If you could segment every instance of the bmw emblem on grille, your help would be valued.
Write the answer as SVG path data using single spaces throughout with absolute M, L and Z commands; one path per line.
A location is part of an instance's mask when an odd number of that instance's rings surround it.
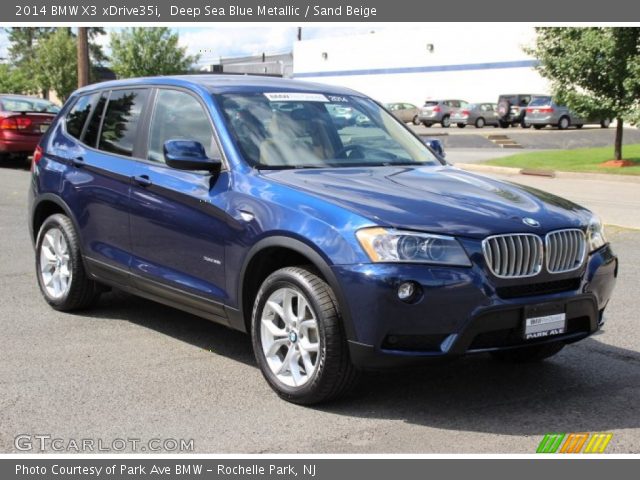
M 538 227 L 540 226 L 540 222 L 532 218 L 528 217 L 524 217 L 522 220 L 524 224 L 525 224 L 532 227 Z

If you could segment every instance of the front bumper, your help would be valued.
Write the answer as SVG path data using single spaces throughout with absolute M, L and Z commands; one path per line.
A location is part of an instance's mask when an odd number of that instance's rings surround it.
M 360 368 L 383 368 L 415 363 L 423 360 L 461 356 L 465 354 L 516 348 L 539 343 L 558 342 L 570 343 L 585 338 L 598 330 L 604 309 L 611 295 L 617 274 L 617 259 L 608 245 L 590 255 L 582 270 L 575 274 L 553 275 L 547 274 L 539 279 L 524 279 L 503 283 L 490 277 L 480 265 L 466 268 L 400 264 L 371 264 L 334 266 L 333 270 L 341 289 L 342 307 L 352 360 Z M 565 334 L 533 340 L 524 340 L 522 334 L 525 306 L 549 303 L 562 306 L 566 314 L 567 326 Z M 398 285 L 405 281 L 415 281 L 422 290 L 422 295 L 415 303 L 407 304 L 398 299 L 396 293 Z

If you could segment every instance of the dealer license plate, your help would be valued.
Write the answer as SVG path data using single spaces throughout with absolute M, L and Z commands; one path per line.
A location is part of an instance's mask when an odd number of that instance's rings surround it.
M 559 311 L 558 306 L 540 306 L 538 307 L 530 307 L 525 310 L 524 339 L 529 340 L 563 334 L 566 330 L 566 313 Z

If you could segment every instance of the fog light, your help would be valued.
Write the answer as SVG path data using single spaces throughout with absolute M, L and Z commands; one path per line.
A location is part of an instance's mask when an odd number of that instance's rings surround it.
M 405 301 L 409 301 L 414 295 L 416 291 L 415 283 L 411 282 L 404 282 L 398 287 L 397 294 L 399 299 Z

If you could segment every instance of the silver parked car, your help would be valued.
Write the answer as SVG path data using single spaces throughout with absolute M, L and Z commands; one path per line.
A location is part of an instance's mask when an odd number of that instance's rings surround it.
M 551 96 L 538 96 L 533 98 L 527 107 L 526 111 L 525 122 L 528 126 L 532 126 L 537 129 L 541 129 L 548 125 L 556 127 L 562 131 L 572 126 L 579 128 L 586 124 L 598 124 L 603 128 L 608 128 L 610 124 L 610 119 L 604 119 L 592 118 L 588 119 L 582 118 L 565 106 L 557 105 L 553 100 Z
M 422 108 L 420 108 L 418 119 L 424 126 L 431 127 L 433 124 L 440 123 L 442 127 L 447 128 L 451 125 L 451 112 L 455 109 L 465 108 L 470 104 L 463 100 L 457 100 L 451 99 L 449 100 L 427 100 Z
M 455 123 L 459 128 L 463 128 L 469 125 L 473 125 L 477 128 L 483 128 L 485 125 L 498 126 L 499 122 L 497 111 L 496 112 L 497 107 L 495 103 L 474 103 L 469 105 L 465 108 L 461 108 L 453 110 L 450 117 L 451 123 Z
M 393 115 L 400 120 L 406 123 L 412 122 L 415 125 L 419 125 L 420 123 L 418 119 L 419 112 L 419 108 L 413 104 L 407 103 L 391 103 L 386 105 L 387 109 L 392 112 Z

